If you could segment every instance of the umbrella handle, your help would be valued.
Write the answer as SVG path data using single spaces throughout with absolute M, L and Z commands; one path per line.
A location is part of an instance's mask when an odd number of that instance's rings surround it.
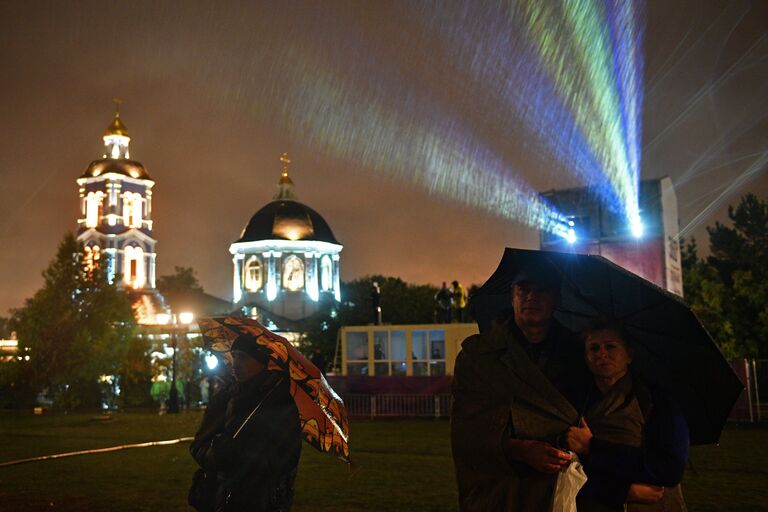
M 278 381 L 267 393 L 259 402 L 256 406 L 246 418 L 237 430 L 233 435 L 232 439 L 236 439 L 242 430 L 257 411 L 266 400 L 272 393 L 281 383 L 283 380 L 282 376 Z

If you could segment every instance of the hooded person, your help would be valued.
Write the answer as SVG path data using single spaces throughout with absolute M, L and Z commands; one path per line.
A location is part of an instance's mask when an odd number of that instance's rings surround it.
M 233 381 L 219 390 L 212 398 L 190 448 L 190 452 L 200 467 L 195 475 L 189 497 L 190 504 L 200 512 L 225 511 L 277 512 L 290 510 L 293 498 L 293 487 L 301 451 L 301 429 L 297 407 L 290 393 L 290 379 L 286 371 L 267 371 L 269 350 L 255 341 L 252 336 L 242 335 L 233 342 L 231 350 Z
M 505 280 L 510 308 L 504 316 L 494 318 L 482 332 L 466 339 L 456 360 L 452 389 L 454 401 L 451 417 L 451 442 L 459 494 L 459 503 L 461 511 L 515 511 L 546 510 L 551 507 L 557 474 L 571 462 L 571 455 L 556 446 L 557 438 L 579 419 L 576 408 L 565 396 L 580 396 L 572 388 L 586 381 L 581 345 L 576 336 L 557 322 L 552 315 L 558 303 L 560 283 L 556 270 L 543 262 L 519 267 L 511 279 Z M 483 288 L 496 285 L 493 276 Z

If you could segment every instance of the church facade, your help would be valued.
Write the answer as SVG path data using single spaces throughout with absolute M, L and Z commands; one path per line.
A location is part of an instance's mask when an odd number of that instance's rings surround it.
M 330 227 L 320 214 L 308 206 L 298 201 L 294 191 L 294 184 L 287 171 L 290 161 L 284 153 L 281 158 L 282 170 L 276 197 L 253 215 L 236 241 L 231 244 L 229 250 L 233 257 L 233 300 L 236 306 L 246 313 L 266 322 L 272 322 L 279 330 L 290 330 L 292 322 L 311 316 L 328 304 L 340 301 L 340 254 L 343 247 L 336 239 Z

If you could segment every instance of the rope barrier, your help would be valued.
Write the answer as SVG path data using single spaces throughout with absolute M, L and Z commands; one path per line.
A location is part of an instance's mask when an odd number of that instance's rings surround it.
M 71 452 L 29 458 L 0 463 L 0 467 L 22 464 L 32 462 L 42 461 L 62 458 L 83 455 L 111 452 L 134 448 L 140 448 L 170 445 L 193 441 L 194 437 L 183 437 L 177 439 L 122 445 L 112 447 Z

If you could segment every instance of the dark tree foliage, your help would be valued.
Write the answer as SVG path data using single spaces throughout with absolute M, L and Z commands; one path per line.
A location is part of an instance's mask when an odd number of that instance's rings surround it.
M 20 368 L 26 382 L 35 393 L 46 390 L 53 397 L 55 406 L 67 408 L 98 406 L 101 398 L 101 387 L 98 382 L 100 375 L 118 375 L 129 342 L 135 334 L 135 319 L 127 295 L 114 284 L 109 284 L 102 270 L 97 267 L 89 271 L 83 268 L 84 250 L 72 234 L 67 234 L 60 244 L 55 258 L 43 273 L 44 285 L 32 298 L 27 299 L 23 308 L 15 311 L 11 323 L 18 336 L 20 351 L 30 354 L 30 360 Z
M 203 292 L 203 289 L 198 280 L 194 269 L 190 267 L 186 267 L 174 266 L 174 274 L 160 276 L 157 281 L 157 288 L 163 295 L 177 293 L 181 293 L 193 291 Z
M 4 317 L 0 317 L 0 338 L 4 339 L 9 337 L 11 332 L 9 328 L 9 319 Z
M 128 343 L 118 371 L 121 391 L 119 401 L 119 405 L 124 408 L 129 407 L 146 407 L 152 405 L 151 388 L 152 367 L 150 355 L 151 347 L 149 342 L 146 338 L 138 337 L 133 337 Z
M 373 275 L 342 283 L 343 315 L 344 325 L 365 325 L 374 322 L 371 293 L 373 281 L 378 283 L 381 291 L 380 300 L 382 311 L 382 322 L 390 324 L 422 324 L 434 322 L 435 314 L 435 302 L 434 297 L 438 289 L 431 285 L 415 285 L 407 283 L 396 277 L 387 277 L 379 275 Z
M 723 300 L 726 296 L 726 289 L 713 267 L 699 257 L 695 239 L 683 245 L 682 258 L 684 292 L 686 301 L 716 342 L 726 357 L 731 358 L 738 357 L 739 353 L 733 331 L 733 323 L 724 310 Z
M 727 357 L 768 357 L 768 203 L 751 194 L 745 195 L 736 207 L 729 206 L 730 226 L 717 222 L 714 227 L 707 227 L 710 243 L 710 255 L 706 260 L 700 259 L 696 253 L 695 242 L 687 245 L 683 257 L 685 294 L 689 303 L 718 343 Z

